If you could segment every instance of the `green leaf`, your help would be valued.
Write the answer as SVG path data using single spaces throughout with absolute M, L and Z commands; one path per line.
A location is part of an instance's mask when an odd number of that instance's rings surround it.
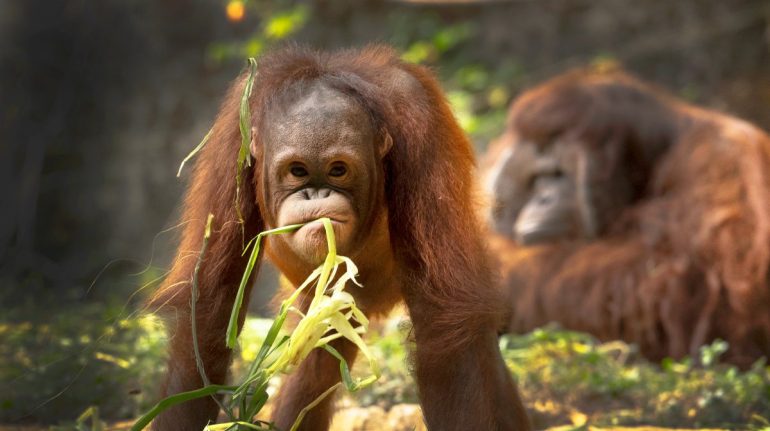
M 324 399 L 334 392 L 341 384 L 337 383 L 328 389 L 313 401 L 301 410 L 290 431 L 296 431 L 307 413 L 309 411 L 320 403 Z
M 249 102 L 252 93 L 253 87 L 257 72 L 257 63 L 254 57 L 248 59 L 249 75 L 241 98 L 239 116 L 239 124 L 241 136 L 241 144 L 239 154 L 237 159 L 239 172 L 246 166 L 251 166 L 250 151 L 250 146 L 252 138 L 251 131 L 251 116 Z
M 230 319 L 227 330 L 226 339 L 226 346 L 231 349 L 234 348 L 237 342 L 237 321 L 242 305 L 245 289 L 257 260 L 260 250 L 261 239 L 265 236 L 285 233 L 297 230 L 305 224 L 296 224 L 266 231 L 259 234 L 254 240 L 253 248 L 242 277 L 231 313 Z
M 302 27 L 306 21 L 308 16 L 308 9 L 304 5 L 300 5 L 289 11 L 274 15 L 267 23 L 264 28 L 264 34 L 267 38 L 274 39 L 284 39 Z
M 248 58 L 249 70 L 249 75 L 241 98 L 239 114 L 239 125 L 241 137 L 241 143 L 237 159 L 235 207 L 240 222 L 243 223 L 243 218 L 241 213 L 239 200 L 242 181 L 242 171 L 245 166 L 251 166 L 250 145 L 252 139 L 251 128 L 251 117 L 249 104 L 249 100 L 251 96 L 254 82 L 257 72 L 257 64 L 255 58 Z
M 210 385 L 199 389 L 180 393 L 167 397 L 156 404 L 150 411 L 135 422 L 129 431 L 141 431 L 159 414 L 165 410 L 175 405 L 191 400 L 213 395 L 221 391 L 231 391 L 235 389 L 235 386 L 219 385 Z
M 205 145 L 208 141 L 213 131 L 212 127 L 207 133 L 201 141 L 183 160 L 180 164 L 177 174 L 177 177 L 180 177 L 182 171 L 185 164 L 201 150 Z

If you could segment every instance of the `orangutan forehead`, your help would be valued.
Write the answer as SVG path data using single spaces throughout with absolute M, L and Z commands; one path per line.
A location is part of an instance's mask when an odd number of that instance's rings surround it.
M 263 123 L 263 130 L 268 143 L 281 143 L 281 146 L 296 145 L 307 147 L 324 146 L 335 143 L 373 143 L 374 129 L 371 115 L 355 98 L 321 82 L 315 83 L 290 90 L 276 98 L 268 108 Z
M 354 97 L 319 80 L 309 83 L 299 82 L 275 96 L 267 108 L 265 118 L 267 124 L 278 122 L 311 126 L 320 126 L 328 123 L 338 122 L 342 119 L 348 119 L 343 123 L 350 123 L 360 127 L 365 125 L 370 129 L 373 123 L 371 114 Z

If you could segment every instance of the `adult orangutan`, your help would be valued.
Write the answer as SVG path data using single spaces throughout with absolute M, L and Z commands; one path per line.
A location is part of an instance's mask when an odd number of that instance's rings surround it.
M 242 257 L 243 241 L 268 228 L 309 221 L 325 216 L 332 219 L 339 252 L 352 258 L 358 265 L 363 288 L 349 290 L 368 316 L 382 315 L 403 298 L 410 312 L 416 344 L 416 376 L 424 415 L 430 430 L 528 430 L 527 417 L 498 349 L 496 331 L 504 311 L 503 302 L 494 288 L 495 271 L 489 260 L 475 206 L 473 149 L 457 124 L 434 77 L 426 68 L 402 62 L 389 48 L 378 46 L 326 54 L 292 46 L 260 57 L 258 71 L 250 99 L 252 168 L 246 169 L 237 199 L 243 225 L 236 210 L 236 161 L 241 143 L 239 104 L 246 76 L 238 77 L 227 96 L 195 168 L 182 216 L 186 223 L 173 269 L 152 303 L 171 310 L 169 373 L 163 390 L 164 396 L 201 387 L 193 353 L 190 324 L 190 284 L 208 212 L 214 214 L 213 232 L 199 273 L 198 334 L 206 371 L 212 383 L 224 382 L 232 353 L 225 347 L 225 329 L 247 258 Z M 289 429 L 300 410 L 340 379 L 338 361 L 318 348 L 289 376 L 279 392 L 272 419 L 280 429 Z M 268 239 L 266 255 L 296 287 L 321 263 L 327 251 L 321 223 L 312 223 L 293 233 Z M 154 422 L 155 430 L 200 429 L 219 412 L 212 399 L 191 401 L 165 413 Z M 327 430 L 333 406 L 326 400 L 303 419 L 302 430 Z M 354 359 L 356 349 L 347 342 L 334 345 L 350 362 Z
M 494 251 L 499 255 L 512 309 L 508 329 L 515 332 L 526 331 L 555 320 L 566 328 L 590 332 L 602 339 L 620 339 L 638 344 L 642 353 L 653 359 L 695 353 L 700 345 L 720 337 L 731 344 L 726 358 L 743 366 L 770 352 L 770 291 L 768 271 L 770 260 L 770 139 L 761 130 L 739 119 L 687 104 L 618 70 L 608 72 L 576 71 L 559 76 L 523 94 L 512 104 L 506 132 L 493 144 L 486 158 L 486 181 L 496 200 L 490 218 L 499 237 L 492 239 Z

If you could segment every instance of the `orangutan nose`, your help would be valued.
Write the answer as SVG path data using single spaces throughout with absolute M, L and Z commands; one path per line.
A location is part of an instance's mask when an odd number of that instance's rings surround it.
M 328 188 L 307 188 L 302 191 L 301 196 L 308 200 L 328 198 L 331 194 L 332 190 Z

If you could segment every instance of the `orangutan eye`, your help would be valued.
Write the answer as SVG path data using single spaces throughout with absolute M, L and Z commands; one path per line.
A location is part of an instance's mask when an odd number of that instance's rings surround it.
M 304 177 L 308 175 L 308 172 L 306 168 L 300 165 L 296 164 L 290 167 L 290 172 L 292 176 L 300 178 Z
M 340 177 L 344 176 L 347 172 L 347 169 L 345 165 L 340 163 L 341 164 L 336 164 L 332 166 L 328 174 L 329 176 L 334 177 Z

